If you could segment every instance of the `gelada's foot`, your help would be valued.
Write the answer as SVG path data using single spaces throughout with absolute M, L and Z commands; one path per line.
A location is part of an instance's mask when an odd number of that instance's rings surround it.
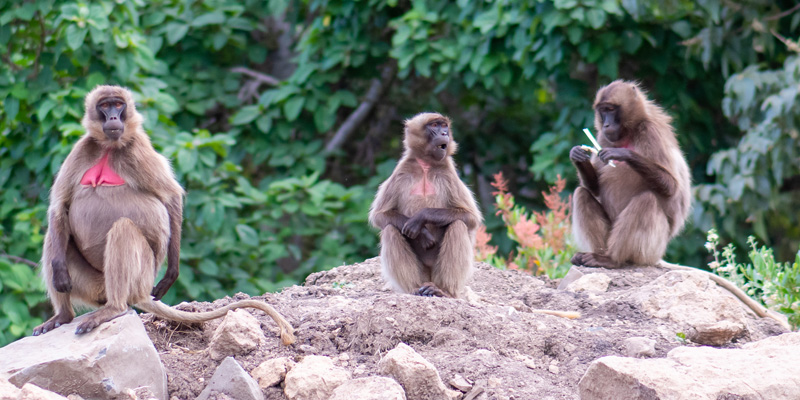
M 420 296 L 429 297 L 446 297 L 448 298 L 453 297 L 447 293 L 439 288 L 432 282 L 426 282 L 418 289 L 416 294 Z
M 572 257 L 571 262 L 574 265 L 579 265 L 587 267 L 600 268 L 607 268 L 612 269 L 617 267 L 616 263 L 613 262 L 610 257 L 603 255 L 595 253 L 582 252 L 578 252 Z
M 53 330 L 61 326 L 62 325 L 70 323 L 74 318 L 72 315 L 64 314 L 57 314 L 51 318 L 44 323 L 37 327 L 33 331 L 33 336 L 38 336 Z

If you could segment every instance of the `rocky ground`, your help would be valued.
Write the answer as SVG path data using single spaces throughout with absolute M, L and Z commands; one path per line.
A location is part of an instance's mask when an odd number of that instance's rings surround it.
M 770 319 L 759 319 L 732 296 L 699 273 L 653 267 L 612 270 L 573 268 L 568 286 L 560 282 L 515 271 L 499 270 L 479 262 L 468 300 L 429 298 L 393 293 L 383 286 L 377 257 L 356 265 L 344 266 L 309 276 L 304 285 L 290 287 L 279 293 L 256 297 L 273 305 L 295 327 L 296 343 L 288 347 L 281 345 L 274 322 L 259 310 L 253 312 L 267 336 L 255 348 L 234 357 L 245 371 L 254 371 L 262 362 L 286 356 L 292 364 L 313 356 L 328 356 L 338 371 L 344 370 L 353 378 L 374 376 L 387 369 L 378 362 L 402 342 L 433 364 L 448 389 L 466 391 L 465 398 L 490 399 L 576 399 L 580 396 L 579 383 L 593 361 L 603 356 L 626 356 L 662 358 L 675 347 L 698 347 L 691 339 L 733 350 L 747 343 L 787 332 L 781 325 Z M 208 348 L 220 320 L 189 326 L 142 315 L 146 330 L 167 370 L 169 396 L 174 399 L 194 399 L 205 389 L 222 359 Z M 248 296 L 242 294 L 210 303 L 185 303 L 178 307 L 185 310 L 206 311 Z M 582 316 L 574 320 L 534 313 L 532 309 L 578 311 Z M 262 389 L 266 399 L 287 399 L 284 383 Z

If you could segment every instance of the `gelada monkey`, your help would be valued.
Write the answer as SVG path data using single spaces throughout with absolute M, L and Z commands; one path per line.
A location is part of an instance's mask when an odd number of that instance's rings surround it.
M 569 156 L 577 168 L 580 184 L 573 195 L 573 233 L 581 250 L 572 257 L 572 264 L 593 267 L 618 268 L 628 265 L 659 265 L 669 268 L 704 272 L 714 281 L 734 294 L 760 316 L 771 316 L 786 326 L 786 322 L 777 318 L 735 286 L 719 276 L 692 268 L 679 266 L 661 261 L 670 240 L 676 236 L 684 226 L 691 206 L 691 179 L 687 163 L 679 147 L 669 116 L 657 105 L 648 99 L 637 83 L 617 80 L 599 90 L 594 101 L 595 127 L 602 150 L 594 156 L 580 146 L 573 147 Z M 615 166 L 607 165 L 613 159 Z
M 381 231 L 381 260 L 383 276 L 396 291 L 424 296 L 463 297 L 465 285 L 473 270 L 474 262 L 473 250 L 476 230 L 482 219 L 473 195 L 458 177 L 452 157 L 458 147 L 452 137 L 451 120 L 437 113 L 421 113 L 405 122 L 404 153 L 393 173 L 379 188 L 370 211 L 369 222 Z M 533 312 L 549 314 L 576 319 L 577 313 L 546 310 L 533 310 Z
M 168 161 L 155 151 L 142 127 L 142 117 L 136 110 L 131 92 L 124 88 L 113 86 L 99 86 L 86 96 L 83 123 L 86 133 L 76 144 L 60 168 L 51 191 L 48 213 L 49 225 L 45 240 L 42 260 L 44 281 L 56 315 L 32 331 L 35 336 L 71 322 L 75 316 L 73 303 L 99 308 L 83 317 L 76 330 L 77 334 L 85 333 L 125 313 L 132 306 L 167 319 L 183 322 L 200 322 L 224 316 L 228 310 L 245 307 L 258 308 L 271 316 L 279 327 L 283 343 L 287 345 L 295 341 L 292 326 L 268 304 L 253 300 L 240 301 L 210 312 L 194 313 L 177 310 L 158 301 L 178 277 L 183 190 L 175 179 Z M 157 272 L 166 257 L 169 263 L 164 278 L 153 288 Z

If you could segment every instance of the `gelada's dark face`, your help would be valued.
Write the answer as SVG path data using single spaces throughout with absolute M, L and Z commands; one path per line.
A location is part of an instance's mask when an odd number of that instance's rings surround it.
M 434 119 L 425 126 L 428 133 L 429 144 L 428 145 L 428 152 L 435 161 L 442 161 L 447 157 L 448 153 L 447 149 L 450 144 L 451 139 L 448 122 L 443 119 Z
M 621 137 L 622 132 L 620 124 L 620 111 L 619 107 L 608 103 L 599 103 L 596 108 L 596 112 L 600 118 L 602 131 L 605 137 L 612 142 L 618 141 Z
M 118 140 L 124 132 L 124 124 L 126 117 L 126 102 L 120 97 L 114 96 L 110 96 L 102 99 L 97 103 L 96 107 L 105 135 L 111 140 Z

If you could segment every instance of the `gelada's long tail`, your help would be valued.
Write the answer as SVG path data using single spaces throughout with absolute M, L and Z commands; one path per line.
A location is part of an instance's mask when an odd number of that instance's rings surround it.
M 227 314 L 228 311 L 241 308 L 255 308 L 263 311 L 271 317 L 279 327 L 281 339 L 284 345 L 290 345 L 296 340 L 292 326 L 271 306 L 263 301 L 255 300 L 243 300 L 232 303 L 218 309 L 207 312 L 187 312 L 176 309 L 162 302 L 150 299 L 152 300 L 134 305 L 135 307 L 163 318 L 179 322 L 188 323 L 202 322 L 221 317 Z

